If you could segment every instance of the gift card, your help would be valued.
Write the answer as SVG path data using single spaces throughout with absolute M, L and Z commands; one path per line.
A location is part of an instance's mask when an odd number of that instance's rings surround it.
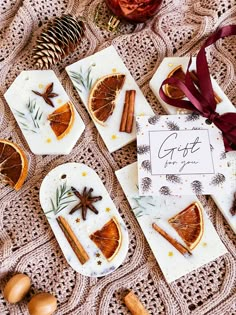
M 175 115 L 171 116 L 167 115 L 151 117 L 145 116 L 136 118 L 138 128 L 137 141 L 139 187 L 140 195 L 178 195 L 201 194 L 210 194 L 227 190 L 230 185 L 229 172 L 226 160 L 222 159 L 222 154 L 224 154 L 224 146 L 221 131 L 214 124 L 210 124 L 206 119 L 194 113 L 187 115 Z
M 138 222 L 168 283 L 173 281 L 198 268 L 224 254 L 228 252 L 221 241 L 206 213 L 196 196 L 139 196 L 138 187 L 138 180 L 137 163 L 133 163 L 120 170 L 116 171 L 116 175 L 128 200 L 134 214 Z
M 177 73 L 181 69 L 184 71 L 186 71 L 189 61 L 189 57 L 165 57 L 161 63 L 150 82 L 150 87 L 168 114 L 174 115 L 179 114 L 185 114 L 190 111 L 172 106 L 164 102 L 161 98 L 159 94 L 159 90 L 162 83 L 166 78 Z M 220 210 L 225 217 L 232 229 L 236 232 L 236 210 L 234 210 L 236 207 L 234 203 L 236 190 L 236 151 L 232 151 L 230 152 L 222 153 L 221 160 L 227 160 L 227 165 L 229 169 L 231 180 L 231 185 L 227 193 L 224 191 L 216 194 L 213 192 L 212 198 L 213 198 Z M 236 112 L 236 108 L 230 101 L 218 84 L 215 80 L 211 77 L 212 84 L 217 104 L 216 111 L 220 114 L 228 112 Z M 190 70 L 191 74 L 194 75 L 196 67 L 196 58 L 192 58 L 192 64 Z
M 82 101 L 86 107 L 109 152 L 113 152 L 121 148 L 136 139 L 135 116 L 142 115 L 154 115 L 153 111 L 151 107 L 148 103 L 140 89 L 113 46 L 110 46 L 67 67 L 66 70 Z

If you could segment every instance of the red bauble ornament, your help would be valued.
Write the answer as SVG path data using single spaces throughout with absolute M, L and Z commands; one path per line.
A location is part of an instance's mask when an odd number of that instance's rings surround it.
M 113 13 L 115 15 L 119 18 L 127 20 L 127 21 L 135 23 L 144 22 L 156 14 L 162 2 L 162 0 L 105 0 L 106 3 L 109 8 Z

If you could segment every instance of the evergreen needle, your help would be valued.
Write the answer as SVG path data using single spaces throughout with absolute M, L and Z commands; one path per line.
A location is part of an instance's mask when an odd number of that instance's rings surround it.
M 71 189 L 67 189 L 66 184 L 67 183 L 65 183 L 56 188 L 56 192 L 55 201 L 54 203 L 52 199 L 50 199 L 52 209 L 45 213 L 54 212 L 55 215 L 62 211 L 63 210 L 71 203 L 77 201 L 75 200 L 68 200 L 69 198 L 73 196 Z M 70 193 L 72 194 L 69 194 Z
M 26 102 L 26 107 L 28 111 L 28 113 L 23 113 L 17 110 L 15 110 L 15 114 L 26 121 L 25 122 L 24 124 L 22 121 L 19 121 L 19 124 L 23 126 L 25 128 L 21 128 L 24 130 L 30 132 L 37 133 L 38 129 L 40 129 L 40 125 L 39 123 L 43 115 L 43 111 L 40 111 L 40 107 L 37 107 L 36 101 L 34 99 L 33 101 L 29 99 L 27 103 Z
M 91 89 L 93 83 L 93 79 L 91 77 L 92 67 L 96 66 L 93 64 L 84 72 L 82 68 L 83 67 L 80 67 L 79 72 L 71 71 L 70 70 L 70 75 L 75 84 L 76 88 L 79 92 L 82 92 L 81 87 L 85 90 L 87 91 Z

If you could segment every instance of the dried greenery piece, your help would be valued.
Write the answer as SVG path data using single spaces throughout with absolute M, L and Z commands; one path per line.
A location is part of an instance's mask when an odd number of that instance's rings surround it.
M 54 214 L 55 215 L 62 211 L 63 210 L 71 203 L 77 200 L 73 199 L 73 200 L 70 199 L 73 195 L 70 187 L 68 190 L 66 183 L 67 182 L 65 182 L 56 189 L 56 197 L 54 202 L 52 198 L 50 198 L 52 209 L 44 213 L 47 214 L 53 212 Z
M 133 208 L 132 209 L 136 218 L 139 218 L 145 215 L 149 215 L 150 214 L 146 211 L 151 208 L 154 211 L 153 206 L 155 209 L 156 205 L 155 201 L 154 201 L 152 196 L 137 196 L 131 198 L 136 202 L 137 206 Z M 155 217 L 155 219 L 160 219 L 156 217 Z
M 26 104 L 26 108 L 28 112 L 29 113 L 24 113 L 20 111 L 15 109 L 15 114 L 22 120 L 19 120 L 19 122 L 23 130 L 30 132 L 37 133 L 40 128 L 40 124 L 42 120 L 43 113 L 37 105 L 35 100 L 33 100 L 33 101 L 29 99 L 28 103 Z
M 91 74 L 93 66 L 94 68 L 96 64 L 94 63 L 91 65 L 90 65 L 86 71 L 83 71 L 82 67 L 80 67 L 79 71 L 80 72 L 70 71 L 70 76 L 72 80 L 75 85 L 76 89 L 80 92 L 82 92 L 82 89 L 89 91 L 91 88 L 93 84 L 93 79 Z

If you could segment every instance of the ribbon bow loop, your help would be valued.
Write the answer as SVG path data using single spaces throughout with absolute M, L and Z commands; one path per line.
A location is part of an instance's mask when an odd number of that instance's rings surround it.
M 191 64 L 191 56 L 187 69 L 184 81 L 174 78 L 168 78 L 162 82 L 159 93 L 163 101 L 173 106 L 194 111 L 205 117 L 215 124 L 222 132 L 224 142 L 226 151 L 236 150 L 236 113 L 226 113 L 221 115 L 216 112 L 216 102 L 214 97 L 214 93 L 211 81 L 210 74 L 206 58 L 205 48 L 215 43 L 218 39 L 233 35 L 236 35 L 236 25 L 229 25 L 221 28 L 211 35 L 205 42 L 201 48 L 196 58 L 196 72 L 199 82 L 199 87 L 197 89 L 191 77 L 189 69 Z M 171 84 L 178 88 L 184 93 L 188 100 L 178 99 L 173 99 L 167 96 L 163 90 L 164 84 Z

